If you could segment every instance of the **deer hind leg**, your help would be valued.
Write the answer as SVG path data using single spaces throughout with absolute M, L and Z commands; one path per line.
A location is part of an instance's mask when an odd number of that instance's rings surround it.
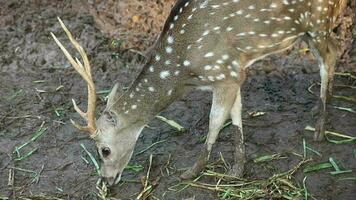
M 225 121 L 229 118 L 230 112 L 235 99 L 235 96 L 237 89 L 236 85 L 232 84 L 230 85 L 221 85 L 213 87 L 213 96 L 212 105 L 210 113 L 209 126 L 209 132 L 201 154 L 198 159 L 193 166 L 182 174 L 181 177 L 183 179 L 189 179 L 197 176 L 204 168 L 208 160 L 213 146 L 218 136 L 219 132 L 223 126 Z
M 336 47 L 334 41 L 330 39 L 315 44 L 314 49 L 314 54 L 317 58 L 319 63 L 321 80 L 320 96 L 319 105 L 319 115 L 316 124 L 316 130 L 314 136 L 314 141 L 320 141 L 324 139 L 325 129 L 325 125 L 327 117 L 327 112 L 326 107 L 329 100 L 331 100 L 332 95 L 333 81 L 334 71 L 336 60 Z

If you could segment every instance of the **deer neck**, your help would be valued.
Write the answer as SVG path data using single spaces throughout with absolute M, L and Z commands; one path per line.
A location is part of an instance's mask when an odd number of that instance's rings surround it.
M 111 110 L 113 110 L 126 119 L 131 122 L 141 122 L 146 125 L 150 120 L 167 107 L 183 93 L 182 86 L 178 85 L 183 77 L 184 72 L 183 72 L 171 66 L 177 62 L 174 57 L 162 59 L 159 52 L 156 52 L 145 66 L 139 75 L 127 91 L 122 96 L 118 98 L 117 102 L 113 105 Z

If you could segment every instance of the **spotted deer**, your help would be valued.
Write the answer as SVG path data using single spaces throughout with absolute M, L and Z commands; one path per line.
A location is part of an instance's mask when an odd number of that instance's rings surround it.
M 95 86 L 92 79 L 89 62 L 84 50 L 60 21 L 67 35 L 82 57 L 84 65 L 77 59 L 73 59 L 67 51 L 52 33 L 55 40 L 71 63 L 88 84 L 88 109 L 86 113 L 80 110 L 73 99 L 74 108 L 89 124 L 84 127 L 72 122 L 79 129 L 88 132 L 91 138 L 95 140 L 101 161 L 101 174 L 111 186 L 118 182 L 125 167 L 128 163 L 132 155 L 136 141 L 144 128 L 156 115 L 189 90 L 194 88 L 211 90 L 213 94 L 209 125 L 209 131 L 201 154 L 194 165 L 181 175 L 184 180 L 195 176 L 203 169 L 224 122 L 230 117 L 237 130 L 233 135 L 235 143 L 234 164 L 231 170 L 232 175 L 239 176 L 243 174 L 245 158 L 244 140 L 241 116 L 242 109 L 241 94 L 241 87 L 244 82 L 246 68 L 250 66 L 255 62 L 271 54 L 283 51 L 291 47 L 300 40 L 306 41 L 319 63 L 321 80 L 320 103 L 320 114 L 316 124 L 315 140 L 322 140 L 325 129 L 326 108 L 327 96 L 331 94 L 336 56 L 336 46 L 334 40 L 330 35 L 336 24 L 336 19 L 345 4 L 345 0 L 265 0 L 261 1 L 251 0 L 178 0 L 166 22 L 161 34 L 151 51 L 147 56 L 148 59 L 142 70 L 129 89 L 122 95 L 117 94 L 118 84 L 114 86 L 108 97 L 107 105 L 101 116 L 96 121 L 95 116 Z

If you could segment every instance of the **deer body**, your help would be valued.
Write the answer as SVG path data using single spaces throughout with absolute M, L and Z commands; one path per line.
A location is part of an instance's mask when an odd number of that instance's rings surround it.
M 244 158 L 244 150 L 241 115 L 242 106 L 240 89 L 245 79 L 245 69 L 256 61 L 270 54 L 285 50 L 301 39 L 308 43 L 319 62 L 321 78 L 321 114 L 317 124 L 316 140 L 323 138 L 326 110 L 325 106 L 327 94 L 331 93 L 332 81 L 336 56 L 336 49 L 330 34 L 335 24 L 336 18 L 341 8 L 345 4 L 344 0 L 265 0 L 261 1 L 251 0 L 179 0 L 173 9 L 165 25 L 162 33 L 148 57 L 148 61 L 141 72 L 128 91 L 120 96 L 116 94 L 117 86 L 111 91 L 105 112 L 96 122 L 97 130 L 95 138 L 102 162 L 102 176 L 106 177 L 111 184 L 119 180 L 122 172 L 131 157 L 135 143 L 144 126 L 155 116 L 183 94 L 193 88 L 208 89 L 213 92 L 213 101 L 210 114 L 209 133 L 202 153 L 192 168 L 183 174 L 181 178 L 190 178 L 197 175 L 204 167 L 220 130 L 226 120 L 230 117 L 238 130 L 234 133 L 235 146 L 235 164 L 231 171 L 233 175 L 241 176 L 243 172 Z
M 304 0 L 293 1 L 271 0 L 265 0 L 257 3 L 246 0 L 198 0 L 192 1 L 180 0 L 174 8 L 154 49 L 150 54 L 149 61 L 131 87 L 112 107 L 119 113 L 125 113 L 134 118 L 144 117 L 143 113 L 147 113 L 152 116 L 166 107 L 183 93 L 185 89 L 193 87 L 210 88 L 214 85 L 231 81 L 241 85 L 244 79 L 243 71 L 254 62 L 270 54 L 285 50 L 293 45 L 299 39 L 304 38 L 315 47 L 326 43 L 327 48 L 333 48 L 329 36 L 332 28 L 332 24 L 336 17 L 331 17 L 327 14 L 333 10 L 336 1 Z M 136 112 L 139 116 L 132 115 Z

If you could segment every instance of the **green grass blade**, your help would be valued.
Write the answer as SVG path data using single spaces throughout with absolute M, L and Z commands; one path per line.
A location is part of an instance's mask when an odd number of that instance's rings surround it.
M 356 141 L 356 137 L 350 139 L 338 140 L 331 139 L 328 137 L 326 137 L 327 141 L 328 141 L 335 144 L 346 144 L 351 143 L 355 141 Z
M 127 165 L 125 168 L 125 170 L 134 171 L 135 172 L 139 172 L 143 170 L 145 168 L 141 165 Z
M 307 155 L 307 149 L 305 140 L 303 137 L 303 158 L 305 159 Z
M 315 150 L 310 147 L 306 146 L 306 149 L 314 153 L 320 157 L 322 157 L 322 154 L 319 152 Z
M 341 174 L 350 173 L 353 171 L 351 170 L 341 170 L 339 171 L 334 171 L 329 173 L 332 175 L 337 175 Z
M 309 197 L 308 192 L 306 185 L 307 176 L 305 176 L 303 180 L 303 184 L 304 196 L 304 200 L 308 200 L 308 195 Z
M 170 126 L 176 130 L 180 132 L 185 132 L 186 129 L 182 126 L 176 122 L 172 120 L 170 120 L 162 116 L 156 116 L 156 118 L 166 123 Z
M 337 171 L 341 171 L 335 160 L 331 157 L 329 159 L 330 164 L 332 165 L 336 172 Z
M 21 156 L 14 159 L 16 161 L 20 161 L 25 159 L 30 156 L 38 150 L 37 148 L 35 149 L 34 149 L 29 152 L 24 156 Z
M 321 163 L 314 165 L 307 166 L 303 171 L 305 173 L 311 172 L 318 171 L 325 169 L 331 168 L 333 167 L 331 163 L 329 162 L 325 162 L 327 163 Z
M 334 108 L 340 110 L 348 112 L 355 114 L 356 114 L 356 111 L 351 108 L 346 108 L 342 107 L 334 106 Z
M 88 151 L 83 143 L 80 144 L 80 145 L 87 154 L 94 165 L 97 173 L 100 177 L 101 174 L 100 171 L 100 167 L 94 156 Z
M 43 134 L 46 129 L 43 129 L 43 126 L 45 122 L 43 122 L 40 127 L 29 140 L 18 147 L 15 147 L 15 151 L 14 149 L 13 153 L 19 153 L 20 150 L 32 142 L 36 140 Z

